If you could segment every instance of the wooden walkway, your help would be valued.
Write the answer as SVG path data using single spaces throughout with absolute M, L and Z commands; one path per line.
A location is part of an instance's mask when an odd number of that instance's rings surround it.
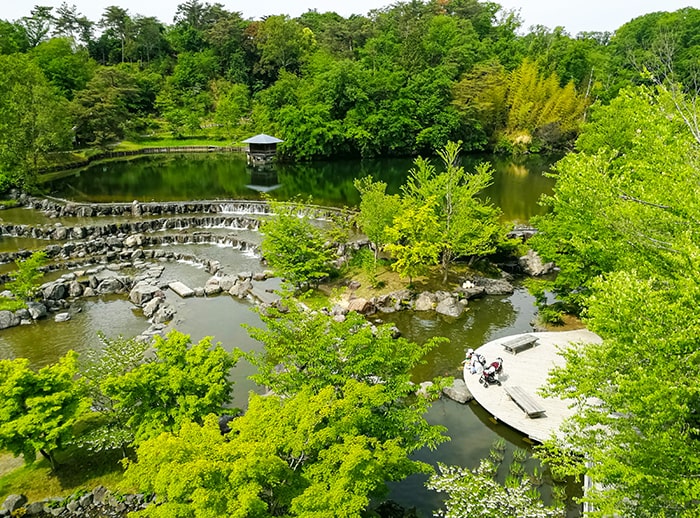
M 563 421 L 576 411 L 568 406 L 572 401 L 555 398 L 544 398 L 538 394 L 538 389 L 546 384 L 548 373 L 553 367 L 564 363 L 563 358 L 557 354 L 559 348 L 568 346 L 573 343 L 599 343 L 602 338 L 587 330 L 583 329 L 574 331 L 529 333 L 539 339 L 536 345 L 515 355 L 506 352 L 502 344 L 520 335 L 505 337 L 486 343 L 475 351 L 486 357 L 487 365 L 498 357 L 503 358 L 503 371 L 499 378 L 503 386 L 494 384 L 486 388 L 479 383 L 479 374 L 470 374 L 466 367 L 463 374 L 466 385 L 478 403 L 498 420 L 510 426 L 537 442 L 542 442 L 558 431 Z M 507 395 L 505 387 L 519 387 L 544 408 L 544 413 L 538 417 L 531 418 Z

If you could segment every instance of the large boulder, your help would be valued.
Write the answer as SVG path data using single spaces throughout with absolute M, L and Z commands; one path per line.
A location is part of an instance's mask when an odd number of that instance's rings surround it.
M 534 276 L 539 276 L 551 273 L 554 269 L 554 262 L 543 263 L 541 258 L 538 253 L 530 248 L 525 256 L 520 257 L 518 261 L 520 266 L 527 275 Z
M 2 310 L 0 313 L 0 329 L 5 329 L 16 326 L 20 324 L 21 320 L 15 313 L 7 310 Z
M 122 281 L 116 277 L 107 278 L 100 281 L 96 288 L 96 292 L 102 295 L 119 293 L 124 291 L 125 287 Z
M 467 387 L 465 382 L 460 378 L 456 378 L 451 386 L 445 387 L 443 389 L 443 393 L 448 397 L 453 400 L 463 404 L 468 402 L 475 398 L 473 396 Z
M 44 284 L 41 288 L 42 297 L 46 300 L 61 300 L 67 296 L 67 290 L 62 281 L 57 281 Z
M 358 297 L 359 298 L 354 298 L 349 301 L 348 306 L 348 311 L 354 311 L 361 314 L 367 314 L 373 312 L 374 308 L 371 302 L 364 298 Z
M 442 300 L 437 304 L 436 308 L 436 312 L 443 315 L 451 317 L 456 318 L 460 317 L 464 311 L 464 305 L 459 301 L 455 298 L 450 296 Z
M 130 301 L 137 306 L 141 307 L 155 297 L 163 294 L 159 287 L 144 281 L 140 281 L 131 289 L 129 296 Z
M 174 307 L 167 303 L 165 303 L 160 305 L 158 309 L 152 318 L 152 322 L 157 324 L 169 322 L 175 317 L 176 311 Z
M 154 297 L 145 304 L 144 304 L 142 309 L 143 313 L 146 318 L 151 318 L 155 314 L 161 303 L 165 299 L 158 297 Z
M 476 286 L 483 288 L 487 295 L 511 295 L 514 291 L 514 287 L 508 280 L 501 278 L 502 279 L 497 279 L 481 277 L 476 277 L 473 281 Z
M 47 314 L 47 309 L 45 305 L 41 303 L 32 301 L 27 303 L 27 308 L 29 312 L 32 319 L 37 320 L 46 316 Z
M 415 301 L 414 306 L 414 311 L 425 311 L 434 310 L 436 302 L 436 298 L 434 294 L 430 292 L 422 292 Z

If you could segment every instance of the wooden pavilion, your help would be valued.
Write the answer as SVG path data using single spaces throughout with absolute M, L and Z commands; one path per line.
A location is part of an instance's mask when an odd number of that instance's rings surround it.
M 272 162 L 277 152 L 277 144 L 284 141 L 266 134 L 260 134 L 242 141 L 248 145 L 247 158 L 248 165 L 255 166 L 264 166 Z

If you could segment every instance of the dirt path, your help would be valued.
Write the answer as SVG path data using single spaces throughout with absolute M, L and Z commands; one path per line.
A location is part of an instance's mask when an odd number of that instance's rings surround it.
M 21 457 L 16 457 L 10 453 L 0 452 L 0 477 L 10 472 L 23 465 L 24 461 Z

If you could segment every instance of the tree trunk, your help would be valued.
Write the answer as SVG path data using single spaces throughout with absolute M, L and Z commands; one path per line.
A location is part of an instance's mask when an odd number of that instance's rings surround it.
M 53 471 L 55 471 L 56 465 L 55 460 L 52 454 L 43 449 L 39 449 L 39 451 L 43 457 L 47 459 L 50 463 L 52 472 Z

